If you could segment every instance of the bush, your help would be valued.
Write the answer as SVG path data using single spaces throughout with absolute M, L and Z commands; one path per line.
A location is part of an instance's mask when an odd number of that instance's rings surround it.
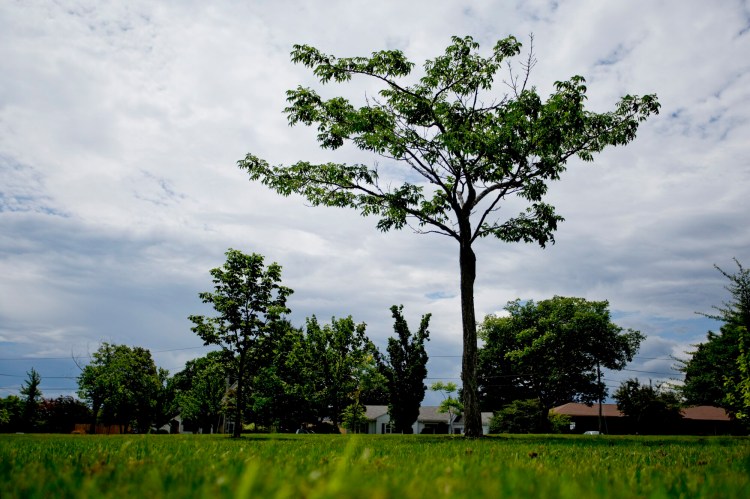
M 538 400 L 534 399 L 516 400 L 511 403 L 496 413 L 491 420 L 490 425 L 490 433 L 540 433 L 545 431 L 544 424 L 545 421 L 544 412 Z
M 528 399 L 526 400 L 515 400 L 494 415 L 490 422 L 490 433 L 561 433 L 570 424 L 570 416 L 557 414 L 551 411 L 545 415 L 545 410 L 537 399 Z

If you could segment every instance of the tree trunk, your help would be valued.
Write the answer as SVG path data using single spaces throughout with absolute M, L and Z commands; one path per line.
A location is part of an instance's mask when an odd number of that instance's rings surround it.
M 602 400 L 603 396 L 602 392 L 599 393 L 598 408 L 598 430 L 601 435 L 603 432 L 603 427 L 602 420 L 603 422 L 602 411 Z M 598 386 L 601 390 L 601 371 L 599 361 L 597 361 L 597 378 Z
M 244 392 L 243 388 L 245 372 L 245 359 L 246 355 L 245 352 L 240 352 L 239 365 L 237 380 L 235 418 L 232 438 L 238 438 L 241 436 L 242 424 L 242 413 Z
M 460 248 L 460 283 L 463 333 L 462 380 L 462 396 L 464 407 L 464 425 L 465 437 L 476 438 L 483 435 L 479 405 L 477 376 L 476 372 L 477 358 L 477 338 L 474 302 L 474 284 L 476 276 L 476 257 L 471 247 L 471 241 L 462 241 Z

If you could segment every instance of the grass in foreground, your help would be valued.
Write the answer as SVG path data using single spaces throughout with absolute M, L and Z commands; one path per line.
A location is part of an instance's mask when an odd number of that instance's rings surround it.
M 750 440 L 746 438 L 500 436 L 473 441 L 445 436 L 397 436 L 257 435 L 234 440 L 221 436 L 193 435 L 90 436 L 43 435 L 0 435 L 0 497 L 429 497 L 567 497 L 579 499 L 587 497 L 750 497 Z

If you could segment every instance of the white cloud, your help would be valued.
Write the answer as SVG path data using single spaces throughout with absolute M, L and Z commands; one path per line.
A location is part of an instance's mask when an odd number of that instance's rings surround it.
M 431 352 L 444 355 L 461 353 L 457 246 L 444 237 L 376 232 L 375 222 L 349 211 L 310 207 L 298 197 L 283 198 L 248 179 L 234 164 L 250 151 L 275 164 L 301 160 L 363 162 L 372 158 L 348 147 L 334 153 L 317 148 L 314 130 L 286 126 L 284 91 L 299 84 L 316 86 L 325 95 L 343 94 L 355 101 L 379 88 L 363 80 L 320 88 L 307 69 L 290 64 L 289 52 L 293 43 L 308 43 L 335 55 L 364 55 L 383 48 L 401 48 L 417 64 L 440 53 L 453 35 L 473 34 L 486 50 L 498 39 L 512 33 L 527 44 L 533 31 L 538 62 L 532 79 L 544 96 L 555 81 L 580 73 L 588 79 L 590 107 L 600 112 L 611 108 L 623 93 L 658 93 L 663 113 L 644 125 L 632 145 L 605 152 L 591 165 L 572 162 L 563 179 L 551 188 L 550 199 L 566 219 L 549 249 L 484 241 L 478 246 L 479 266 L 476 295 L 478 316 L 499 311 L 509 299 L 544 299 L 556 294 L 608 300 L 625 326 L 638 328 L 672 354 L 703 337 L 708 324 L 696 314 L 725 299 L 722 278 L 711 266 L 750 261 L 750 231 L 746 223 L 750 169 L 748 147 L 750 18 L 743 4 L 688 1 L 602 3 L 595 1 L 474 2 L 470 7 L 454 1 L 372 2 L 342 0 L 315 5 L 305 2 L 25 2 L 0 5 L 0 245 L 0 317 L 3 348 L 21 355 L 79 351 L 102 339 L 165 350 L 198 346 L 186 317 L 203 309 L 196 294 L 210 286 L 208 269 L 220 265 L 227 247 L 257 252 L 283 265 L 285 283 L 296 290 L 290 301 L 296 324 L 315 312 L 321 319 L 352 314 L 381 345 L 392 329 L 389 305 L 403 303 L 410 323 L 416 324 L 422 313 L 433 312 Z M 440 357 L 430 362 L 431 376 L 456 376 L 458 359 Z M 191 356 L 191 350 L 158 353 L 158 361 L 177 365 Z M 30 366 L 0 362 L 0 370 L 26 371 Z

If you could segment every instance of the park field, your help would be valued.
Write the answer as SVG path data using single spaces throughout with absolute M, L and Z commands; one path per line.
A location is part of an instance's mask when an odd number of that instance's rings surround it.
M 251 435 L 235 440 L 219 435 L 134 435 L 110 436 L 48 435 L 0 435 L 0 498 L 67 497 L 212 497 L 375 497 L 557 497 L 581 499 L 592 497 L 622 498 L 641 497 L 750 497 L 750 439 L 739 437 L 494 436 L 475 441 L 447 436 L 315 435 L 278 435 Z

